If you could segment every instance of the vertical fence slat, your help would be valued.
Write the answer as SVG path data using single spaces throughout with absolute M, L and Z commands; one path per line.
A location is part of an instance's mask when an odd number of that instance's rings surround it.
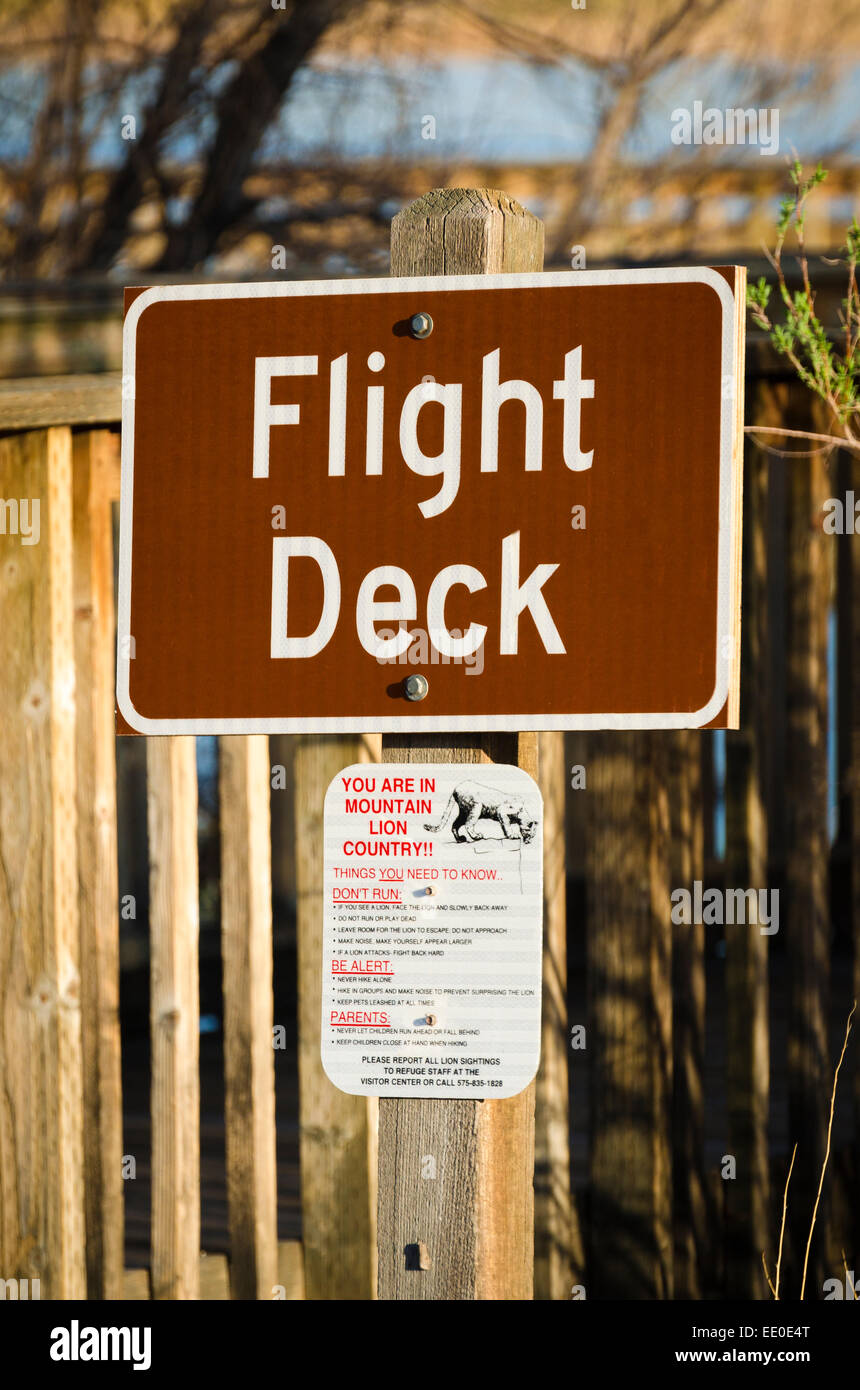
M 674 1298 L 686 1299 L 701 1298 L 706 1236 L 707 1194 L 704 1161 L 705 937 L 702 923 L 674 925 L 672 969 L 673 1006 L 673 1108 L 672 1113 L 674 1220 Z M 672 760 L 671 801 L 672 824 L 671 865 L 672 887 L 692 891 L 693 881 L 703 879 L 703 828 L 701 812 L 701 732 L 684 730 L 668 735 Z
M 535 1298 L 542 1301 L 569 1298 L 572 1283 L 582 1281 L 584 1260 L 581 1235 L 570 1183 L 570 1132 L 568 1074 L 567 944 L 565 811 L 567 782 L 564 734 L 544 732 L 538 736 L 539 779 L 544 805 L 544 918 L 541 1061 L 536 1081 L 535 1112 Z
M 64 427 L 0 441 L 0 497 L 40 500 L 40 537 L 37 545 L 6 535 L 0 543 L 0 761 L 4 791 L 0 802 L 0 1046 L 0 1232 L 2 1277 L 39 1278 L 42 1298 L 68 1299 L 85 1297 L 82 1083 L 76 818 L 71 432 Z
M 115 489 L 119 437 L 104 430 L 76 435 L 74 451 L 74 573 L 78 805 L 78 853 L 80 902 L 84 1125 L 87 1284 L 90 1298 L 119 1299 L 123 1296 L 124 1214 L 122 1173 L 122 1119 L 119 996 L 117 845 L 114 709 L 114 608 L 111 504 Z
M 620 1298 L 672 1298 L 671 1088 L 672 1084 L 671 925 L 668 854 L 669 813 L 665 778 L 666 734 L 612 732 L 591 737 L 588 773 L 588 877 L 589 1051 L 592 1063 L 591 1236 L 588 1253 L 589 1296 Z
M 760 1255 L 766 1250 L 773 1265 L 775 1232 L 770 1229 L 768 1138 L 770 1075 L 768 937 L 748 921 L 726 925 L 727 1094 L 728 1152 L 736 1159 L 736 1178 L 725 1182 L 726 1252 L 729 1297 L 749 1299 L 768 1295 Z M 750 448 L 747 456 L 743 532 L 743 582 L 745 619 L 742 630 L 741 673 L 742 726 L 726 735 L 726 888 L 764 890 L 768 883 L 768 824 L 765 781 L 765 741 L 771 706 L 769 695 L 767 533 L 768 463 L 760 451 Z M 754 419 L 761 422 L 764 391 L 758 390 L 752 401 Z
M 336 774 L 351 763 L 379 756 L 379 738 L 309 736 L 296 738 L 295 759 L 298 985 L 298 1028 L 301 1203 L 306 1295 L 308 1299 L 365 1300 L 373 1297 L 375 1285 L 375 1173 L 372 1167 L 375 1107 L 362 1097 L 349 1095 L 336 1089 L 323 1071 L 320 1054 L 322 980 L 323 854 L 323 803 L 326 789 Z
M 151 1273 L 153 1299 L 194 1299 L 198 1297 L 200 1238 L 198 908 L 196 739 L 190 736 L 149 738 L 147 748 L 150 903 L 152 1093 L 152 1250 Z
M 827 627 L 833 540 L 822 532 L 822 505 L 828 494 L 826 471 L 820 454 L 785 462 L 788 494 L 786 595 L 787 617 L 787 735 L 785 790 L 787 809 L 786 885 L 789 980 L 788 1062 L 790 1145 L 799 1144 L 792 1184 L 795 1248 L 805 1240 L 823 1158 L 832 1070 L 827 1025 L 829 970 L 829 848 L 827 828 L 827 780 L 828 776 Z M 811 1287 L 820 1287 L 821 1261 L 830 1198 L 824 1192 L 810 1266 Z M 808 420 L 804 412 L 799 421 L 789 416 L 787 423 L 802 429 Z M 799 1293 L 799 1270 L 788 1270 L 796 1279 Z
M 230 1275 L 233 1298 L 271 1300 L 273 1287 L 278 1281 L 276 1186 L 275 1077 L 273 1045 L 271 861 L 269 807 L 270 767 L 267 736 L 223 737 L 219 740 L 219 812 L 221 835 L 221 889 L 227 1185 L 231 1250 Z

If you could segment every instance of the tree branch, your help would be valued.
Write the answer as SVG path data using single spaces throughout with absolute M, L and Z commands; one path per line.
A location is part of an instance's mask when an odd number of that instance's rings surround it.
M 276 118 L 293 79 L 332 24 L 365 0 L 315 0 L 314 4 L 296 3 L 286 18 L 266 0 L 260 22 L 270 30 L 266 38 L 243 62 L 215 104 L 216 133 L 206 157 L 203 180 L 186 222 L 171 233 L 159 269 L 177 270 L 198 264 L 215 251 L 222 232 L 241 215 L 247 201 L 242 188 L 261 140 Z
M 807 431 L 755 425 L 747 425 L 743 427 L 746 434 L 764 434 L 818 441 L 857 452 L 860 452 L 860 441 L 838 436 Z
M 144 196 L 147 181 L 156 174 L 160 145 L 171 128 L 186 114 L 197 85 L 196 74 L 205 42 L 223 9 L 224 0 L 198 0 L 181 14 L 175 40 L 165 59 L 158 89 L 144 115 L 143 128 L 138 138 L 128 141 L 126 157 L 112 178 L 92 234 L 84 239 L 72 263 L 73 271 L 104 270 L 110 267 L 125 242 L 131 218 Z

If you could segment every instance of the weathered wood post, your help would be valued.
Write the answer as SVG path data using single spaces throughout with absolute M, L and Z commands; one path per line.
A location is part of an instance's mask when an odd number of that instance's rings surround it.
M 149 739 L 147 749 L 150 874 L 152 1191 L 151 1244 L 152 1299 L 196 1300 L 199 1296 L 199 1255 L 200 1251 L 199 1040 L 197 786 L 195 737 L 183 735 Z
M 384 1099 L 379 1100 L 379 1298 L 388 1300 L 527 1299 L 533 1298 L 534 1150 L 534 1082 L 518 1096 L 500 1101 Z M 494 190 L 441 189 L 432 191 L 400 212 L 392 223 L 391 270 L 393 275 L 438 275 L 538 271 L 543 266 L 544 224 L 504 194 Z M 461 737 L 392 735 L 383 737 L 384 762 L 514 762 L 535 777 L 537 773 L 537 734 L 477 735 Z M 407 1268 L 406 1245 L 425 1245 L 430 1268 Z M 422 1180 L 421 1161 L 426 1154 L 435 1157 L 439 1177 L 431 1182 Z
M 124 1220 L 119 985 L 118 883 L 114 709 L 114 604 L 111 506 L 119 491 L 119 443 L 117 435 L 101 430 L 78 433 L 73 439 L 75 651 L 76 666 L 76 751 L 78 786 L 78 852 L 80 904 L 87 1289 L 90 1298 L 117 1299 L 123 1298 Z
M 272 910 L 269 796 L 270 771 L 268 738 L 264 735 L 223 737 L 219 745 L 219 791 L 222 855 L 221 859 L 226 1158 L 231 1255 L 230 1274 L 232 1297 L 246 1299 L 271 1299 L 278 1279 L 275 1100 L 275 1070 L 272 1040 L 273 1014 L 272 971 Z

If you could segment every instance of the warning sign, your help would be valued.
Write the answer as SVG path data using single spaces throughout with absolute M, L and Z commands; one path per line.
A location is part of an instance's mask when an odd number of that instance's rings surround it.
M 325 806 L 322 1062 L 328 1076 L 339 1089 L 354 1094 L 448 1098 L 502 1098 L 522 1091 L 538 1069 L 540 1039 L 542 900 L 542 802 L 538 787 L 521 768 L 498 764 L 356 765 L 338 774 L 327 791 Z

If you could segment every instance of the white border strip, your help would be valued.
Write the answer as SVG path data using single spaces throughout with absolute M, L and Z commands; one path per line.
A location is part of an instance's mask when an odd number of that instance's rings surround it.
M 140 734 L 354 733 L 590 730 L 599 729 L 673 729 L 703 727 L 720 713 L 728 697 L 732 652 L 724 652 L 723 636 L 732 633 L 731 606 L 733 420 L 735 403 L 731 395 L 721 391 L 717 622 L 716 627 L 716 684 L 710 700 L 697 712 L 575 714 L 570 716 L 522 714 L 417 717 L 413 715 L 349 718 L 149 719 L 136 712 L 129 695 L 130 661 L 127 655 L 130 628 L 135 399 L 125 384 L 135 377 L 137 325 L 145 310 L 155 303 L 193 300 L 291 297 L 483 290 L 679 283 L 702 283 L 714 289 L 722 305 L 722 380 L 734 380 L 736 368 L 734 297 L 727 280 L 713 269 L 702 267 L 431 277 L 406 277 L 333 281 L 167 286 L 150 287 L 134 300 L 126 317 L 123 332 L 123 379 L 117 664 L 117 704 L 126 722 Z

